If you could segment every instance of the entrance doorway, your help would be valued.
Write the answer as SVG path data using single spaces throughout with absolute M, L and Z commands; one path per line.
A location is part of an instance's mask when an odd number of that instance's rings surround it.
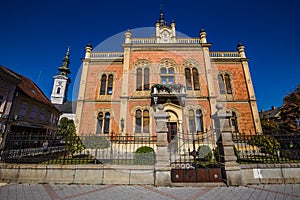
M 174 139 L 177 134 L 177 122 L 167 122 L 168 132 L 168 141 L 169 143 Z

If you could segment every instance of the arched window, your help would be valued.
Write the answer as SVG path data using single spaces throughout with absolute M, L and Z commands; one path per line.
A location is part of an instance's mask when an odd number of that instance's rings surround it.
M 136 89 L 137 91 L 148 90 L 150 89 L 150 70 L 148 68 L 144 68 L 144 71 L 142 68 L 138 68 L 137 70 L 136 79 Z
M 202 132 L 204 131 L 203 126 L 203 117 L 202 112 L 199 108 L 197 111 L 196 109 L 196 116 L 197 128 L 197 132 Z
M 161 74 L 166 74 L 166 68 L 161 68 Z
M 231 123 L 232 131 L 234 132 L 238 132 L 238 128 L 237 117 L 235 112 L 232 112 Z
M 226 89 L 226 93 L 228 94 L 232 94 L 232 89 L 230 80 L 230 76 L 227 74 L 224 75 Z
M 58 87 L 56 93 L 59 94 L 60 94 L 61 89 L 62 88 Z
M 135 133 L 149 133 L 150 131 L 150 123 L 149 110 L 137 110 L 135 114 Z
M 150 70 L 147 68 L 145 68 L 144 71 L 144 90 L 149 90 L 150 88 L 150 79 L 149 81 L 150 77 Z
M 136 116 L 135 129 L 136 134 L 137 133 L 141 133 L 142 119 L 142 114 L 141 110 L 137 110 L 136 112 Z
M 185 72 L 186 84 L 186 89 L 188 90 L 192 90 L 192 87 L 191 80 L 192 82 L 191 77 L 191 72 L 189 68 L 185 68 Z
M 199 77 L 198 70 L 195 68 L 193 68 L 192 71 L 193 76 L 194 90 L 200 90 L 200 86 Z
M 165 68 L 161 68 L 161 83 L 164 84 L 170 84 L 174 83 L 174 69 L 175 68 L 171 67 L 167 69 Z
M 104 74 L 101 79 L 100 96 L 101 95 L 105 95 L 106 86 L 106 82 L 107 76 Z
M 149 133 L 149 111 L 148 110 L 144 110 L 143 115 L 143 133 Z
M 113 90 L 113 76 L 111 73 L 108 77 L 108 81 L 107 94 L 111 95 Z
M 113 76 L 112 74 L 108 75 L 108 78 L 106 74 L 102 75 L 101 80 L 100 91 L 100 95 L 104 95 L 106 94 L 111 95 L 113 92 Z
M 103 129 L 103 113 L 101 112 L 99 112 L 97 118 L 97 126 L 96 133 L 99 133 L 97 134 L 104 132 L 102 131 Z
M 225 94 L 225 87 L 222 74 L 219 74 L 218 77 L 218 82 L 220 93 L 221 94 Z
M 218 82 L 220 93 L 221 94 L 232 94 L 232 88 L 230 78 L 231 77 L 227 74 L 219 74 L 218 77 Z
M 192 69 L 192 72 L 190 68 L 185 68 L 185 70 L 186 86 L 187 90 L 192 90 L 192 89 L 196 90 L 200 90 L 200 86 L 199 75 L 198 70 L 195 68 Z
M 174 74 L 174 68 L 170 67 L 172 68 L 168 68 L 168 74 Z
M 109 133 L 110 121 L 110 113 L 108 112 L 105 113 L 104 124 L 104 133 Z
M 195 121 L 195 115 L 193 110 L 189 110 L 188 119 L 189 117 L 189 129 L 190 133 L 195 133 L 196 132 Z
M 140 68 L 137 69 L 136 85 L 136 89 L 137 91 L 141 91 L 142 89 L 142 69 Z

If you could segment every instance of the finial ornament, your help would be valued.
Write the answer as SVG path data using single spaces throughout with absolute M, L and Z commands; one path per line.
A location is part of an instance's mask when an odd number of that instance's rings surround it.
M 69 57 L 70 53 L 70 46 L 69 44 L 66 55 L 67 56 Z
M 239 40 L 237 46 L 238 47 L 243 46 L 243 45 Z
M 89 43 L 85 46 L 87 47 L 91 47 L 92 49 L 92 44 L 90 40 Z
M 163 7 L 162 9 L 163 5 L 161 3 L 160 8 L 160 13 L 159 22 L 160 26 L 166 26 L 167 24 L 165 20 L 164 21 Z
M 60 72 L 61 75 L 65 75 L 66 76 L 71 73 L 69 68 L 70 60 L 69 55 L 70 57 L 70 47 L 69 45 L 65 56 L 63 59 L 62 66 L 58 68 Z

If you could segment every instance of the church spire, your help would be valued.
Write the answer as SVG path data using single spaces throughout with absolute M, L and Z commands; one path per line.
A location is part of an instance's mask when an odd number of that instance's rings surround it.
M 158 21 L 160 25 L 160 27 L 168 25 L 167 24 L 165 20 L 164 21 L 164 16 L 162 6 L 161 4 L 160 11 L 160 16 Z
M 63 63 L 62 66 L 57 69 L 59 70 L 61 75 L 63 75 L 67 76 L 69 76 L 67 75 L 71 73 L 69 68 L 70 60 L 69 55 L 70 57 L 70 47 L 69 45 L 65 56 L 63 59 Z

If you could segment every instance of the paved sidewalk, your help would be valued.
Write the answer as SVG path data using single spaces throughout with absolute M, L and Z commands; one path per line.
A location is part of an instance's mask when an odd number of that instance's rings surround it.
M 49 200 L 53 199 L 58 200 L 82 200 L 86 199 L 91 200 L 99 200 L 103 199 L 108 200 L 124 200 L 128 199 L 133 200 L 147 199 L 152 200 L 165 200 L 169 199 L 178 200 L 194 200 L 199 199 L 212 200 L 257 199 L 262 200 L 266 199 L 271 200 L 289 200 L 296 199 L 300 200 L 300 184 L 274 185 L 255 185 L 236 187 L 155 187 L 146 185 L 142 186 L 107 185 L 67 185 L 45 184 L 0 184 L 0 200 Z

